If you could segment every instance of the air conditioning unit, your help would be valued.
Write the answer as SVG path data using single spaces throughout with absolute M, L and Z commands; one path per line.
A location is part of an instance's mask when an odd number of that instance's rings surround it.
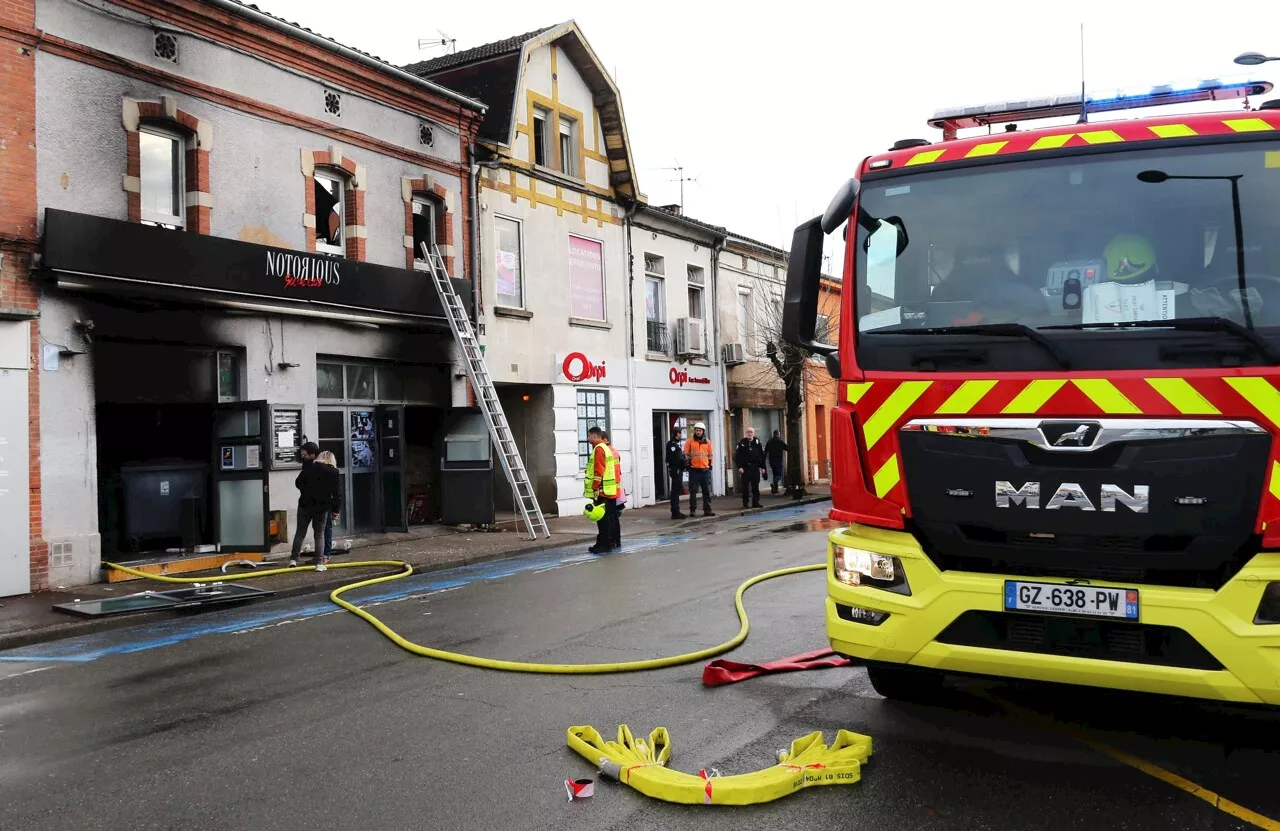
M 742 343 L 736 342 L 723 344 L 723 360 L 726 365 L 736 365 L 746 363 L 746 356 L 745 349 Z
M 685 356 L 700 356 L 706 353 L 704 334 L 705 323 L 702 319 L 690 318 L 680 318 L 678 322 L 676 333 L 676 350 L 678 355 Z

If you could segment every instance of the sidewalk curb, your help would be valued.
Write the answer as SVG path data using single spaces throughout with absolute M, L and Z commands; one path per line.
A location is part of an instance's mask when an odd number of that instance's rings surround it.
M 66 623 L 8 635 L 0 635 L 0 653 L 13 649 L 157 622 L 176 619 L 171 612 L 161 611 L 125 615 L 97 620 L 71 620 Z M 571 541 L 553 537 L 510 550 L 448 560 L 414 567 L 414 576 L 495 561 L 514 559 L 572 545 Z M 638 537 L 654 536 L 673 529 L 682 529 L 807 505 L 830 501 L 829 495 L 800 498 L 786 504 L 759 508 L 688 520 L 634 535 Z M 270 600 L 288 599 L 328 593 L 353 581 L 349 578 L 320 580 L 275 591 Z M 381 544 L 362 547 L 376 549 Z

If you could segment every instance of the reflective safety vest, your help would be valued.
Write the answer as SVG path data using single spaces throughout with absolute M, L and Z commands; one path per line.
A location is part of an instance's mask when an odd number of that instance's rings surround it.
M 590 499 L 596 498 L 594 486 L 596 453 L 602 451 L 605 455 L 605 469 L 602 481 L 602 495 L 608 498 L 616 498 L 617 494 L 618 471 L 617 458 L 610 447 L 603 442 L 599 442 L 588 456 L 584 473 L 585 477 L 584 486 L 584 497 Z
M 689 465 L 691 469 L 699 470 L 710 469 L 712 465 L 713 447 L 708 437 L 700 442 L 695 436 L 686 441 L 684 448 L 685 454 L 689 456 Z

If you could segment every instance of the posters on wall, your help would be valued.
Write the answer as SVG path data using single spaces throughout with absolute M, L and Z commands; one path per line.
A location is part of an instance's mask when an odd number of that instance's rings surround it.
M 571 301 L 571 314 L 575 317 L 597 320 L 605 320 L 603 256 L 603 244 L 597 241 L 569 235 L 569 248 Z
M 277 469 L 300 466 L 300 448 L 302 441 L 302 409 L 298 407 L 277 407 L 272 409 L 272 454 L 271 463 L 273 468 Z

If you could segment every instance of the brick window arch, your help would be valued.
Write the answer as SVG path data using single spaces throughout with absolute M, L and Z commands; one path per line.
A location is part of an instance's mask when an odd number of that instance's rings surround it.
M 366 179 L 364 166 L 345 156 L 336 145 L 326 150 L 302 150 L 302 171 L 304 175 L 305 209 L 303 217 L 308 251 L 336 254 L 358 262 L 366 260 L 367 234 L 365 223 L 365 203 Z
M 212 145 L 212 124 L 178 108 L 175 98 L 163 95 L 158 102 L 123 99 L 122 121 L 127 137 L 127 160 L 123 186 L 127 199 L 127 213 L 130 221 L 182 226 L 187 232 L 211 234 L 211 213 L 213 205 L 209 181 L 209 162 Z M 164 222 L 165 217 L 156 217 L 155 193 L 145 193 L 148 202 L 144 204 L 144 154 L 149 166 L 155 166 L 166 151 L 165 143 L 171 139 L 177 150 L 172 169 L 162 173 L 157 182 L 146 181 L 147 190 L 154 190 L 166 181 L 176 190 L 176 207 L 161 213 L 172 215 L 173 223 Z M 148 169 L 148 178 L 156 171 Z
M 406 252 L 406 268 L 419 268 L 423 267 L 415 239 L 422 237 L 423 207 L 429 207 L 433 216 L 432 228 L 435 245 L 439 248 L 449 274 L 455 278 L 461 277 L 455 271 L 455 252 L 453 234 L 453 210 L 455 194 L 434 181 L 429 174 L 419 178 L 402 178 L 402 197 L 405 204 L 405 230 L 404 245 Z

